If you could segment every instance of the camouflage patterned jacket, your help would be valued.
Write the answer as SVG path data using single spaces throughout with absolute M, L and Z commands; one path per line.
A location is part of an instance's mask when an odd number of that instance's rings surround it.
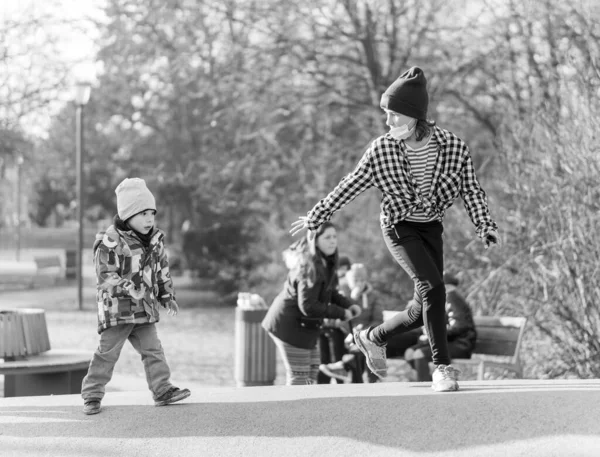
M 97 282 L 98 333 L 120 324 L 143 323 L 154 323 L 159 321 L 159 303 L 165 308 L 174 297 L 174 291 L 169 271 L 168 261 L 163 242 L 164 233 L 154 227 L 149 247 L 145 248 L 133 231 L 121 231 L 112 225 L 104 232 L 99 232 L 94 243 L 94 258 Z M 124 287 L 129 281 L 133 282 L 138 290 L 144 283 L 146 291 L 142 299 L 132 298 Z

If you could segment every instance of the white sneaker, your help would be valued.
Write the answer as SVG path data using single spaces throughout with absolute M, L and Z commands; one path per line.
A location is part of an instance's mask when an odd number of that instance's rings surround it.
M 455 391 L 459 390 L 458 380 L 458 376 L 460 373 L 460 371 L 456 369 L 451 365 L 438 365 L 434 371 L 432 375 L 433 384 L 432 385 L 432 389 L 437 392 L 442 392 Z

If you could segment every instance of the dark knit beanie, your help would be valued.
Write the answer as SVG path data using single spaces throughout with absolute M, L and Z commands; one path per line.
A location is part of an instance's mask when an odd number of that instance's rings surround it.
M 457 277 L 450 273 L 445 272 L 443 275 L 443 280 L 445 284 L 450 285 L 458 286 L 459 285 L 459 281 Z
M 426 87 L 426 79 L 422 70 L 417 67 L 413 67 L 404 73 L 386 90 L 382 96 L 380 104 L 381 108 L 389 110 L 417 119 L 427 119 L 428 99 L 428 95 Z
M 348 256 L 340 256 L 339 259 L 338 264 L 338 268 L 342 267 L 346 267 L 349 269 L 351 268 L 352 264 Z

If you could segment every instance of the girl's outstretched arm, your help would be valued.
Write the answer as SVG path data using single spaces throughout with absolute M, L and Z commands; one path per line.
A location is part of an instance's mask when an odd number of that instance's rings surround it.
M 342 208 L 353 200 L 359 195 L 373 185 L 373 181 L 371 161 L 372 148 L 369 148 L 365 153 L 361 159 L 353 172 L 345 176 L 335 188 L 323 199 L 318 202 L 306 216 L 302 216 L 292 224 L 291 234 L 294 235 L 307 228 L 311 231 L 318 229 L 320 225 L 329 220 L 334 212 Z

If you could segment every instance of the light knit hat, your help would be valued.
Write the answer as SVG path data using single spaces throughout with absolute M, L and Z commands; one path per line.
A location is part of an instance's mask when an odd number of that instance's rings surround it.
M 357 282 L 364 282 L 368 281 L 368 277 L 366 267 L 361 263 L 354 263 L 346 274 L 346 279 L 350 288 L 354 288 Z
M 115 191 L 117 198 L 117 210 L 119 218 L 124 221 L 139 213 L 150 209 L 156 211 L 156 205 L 154 196 L 147 187 L 145 181 L 139 178 L 126 178 L 118 185 Z

